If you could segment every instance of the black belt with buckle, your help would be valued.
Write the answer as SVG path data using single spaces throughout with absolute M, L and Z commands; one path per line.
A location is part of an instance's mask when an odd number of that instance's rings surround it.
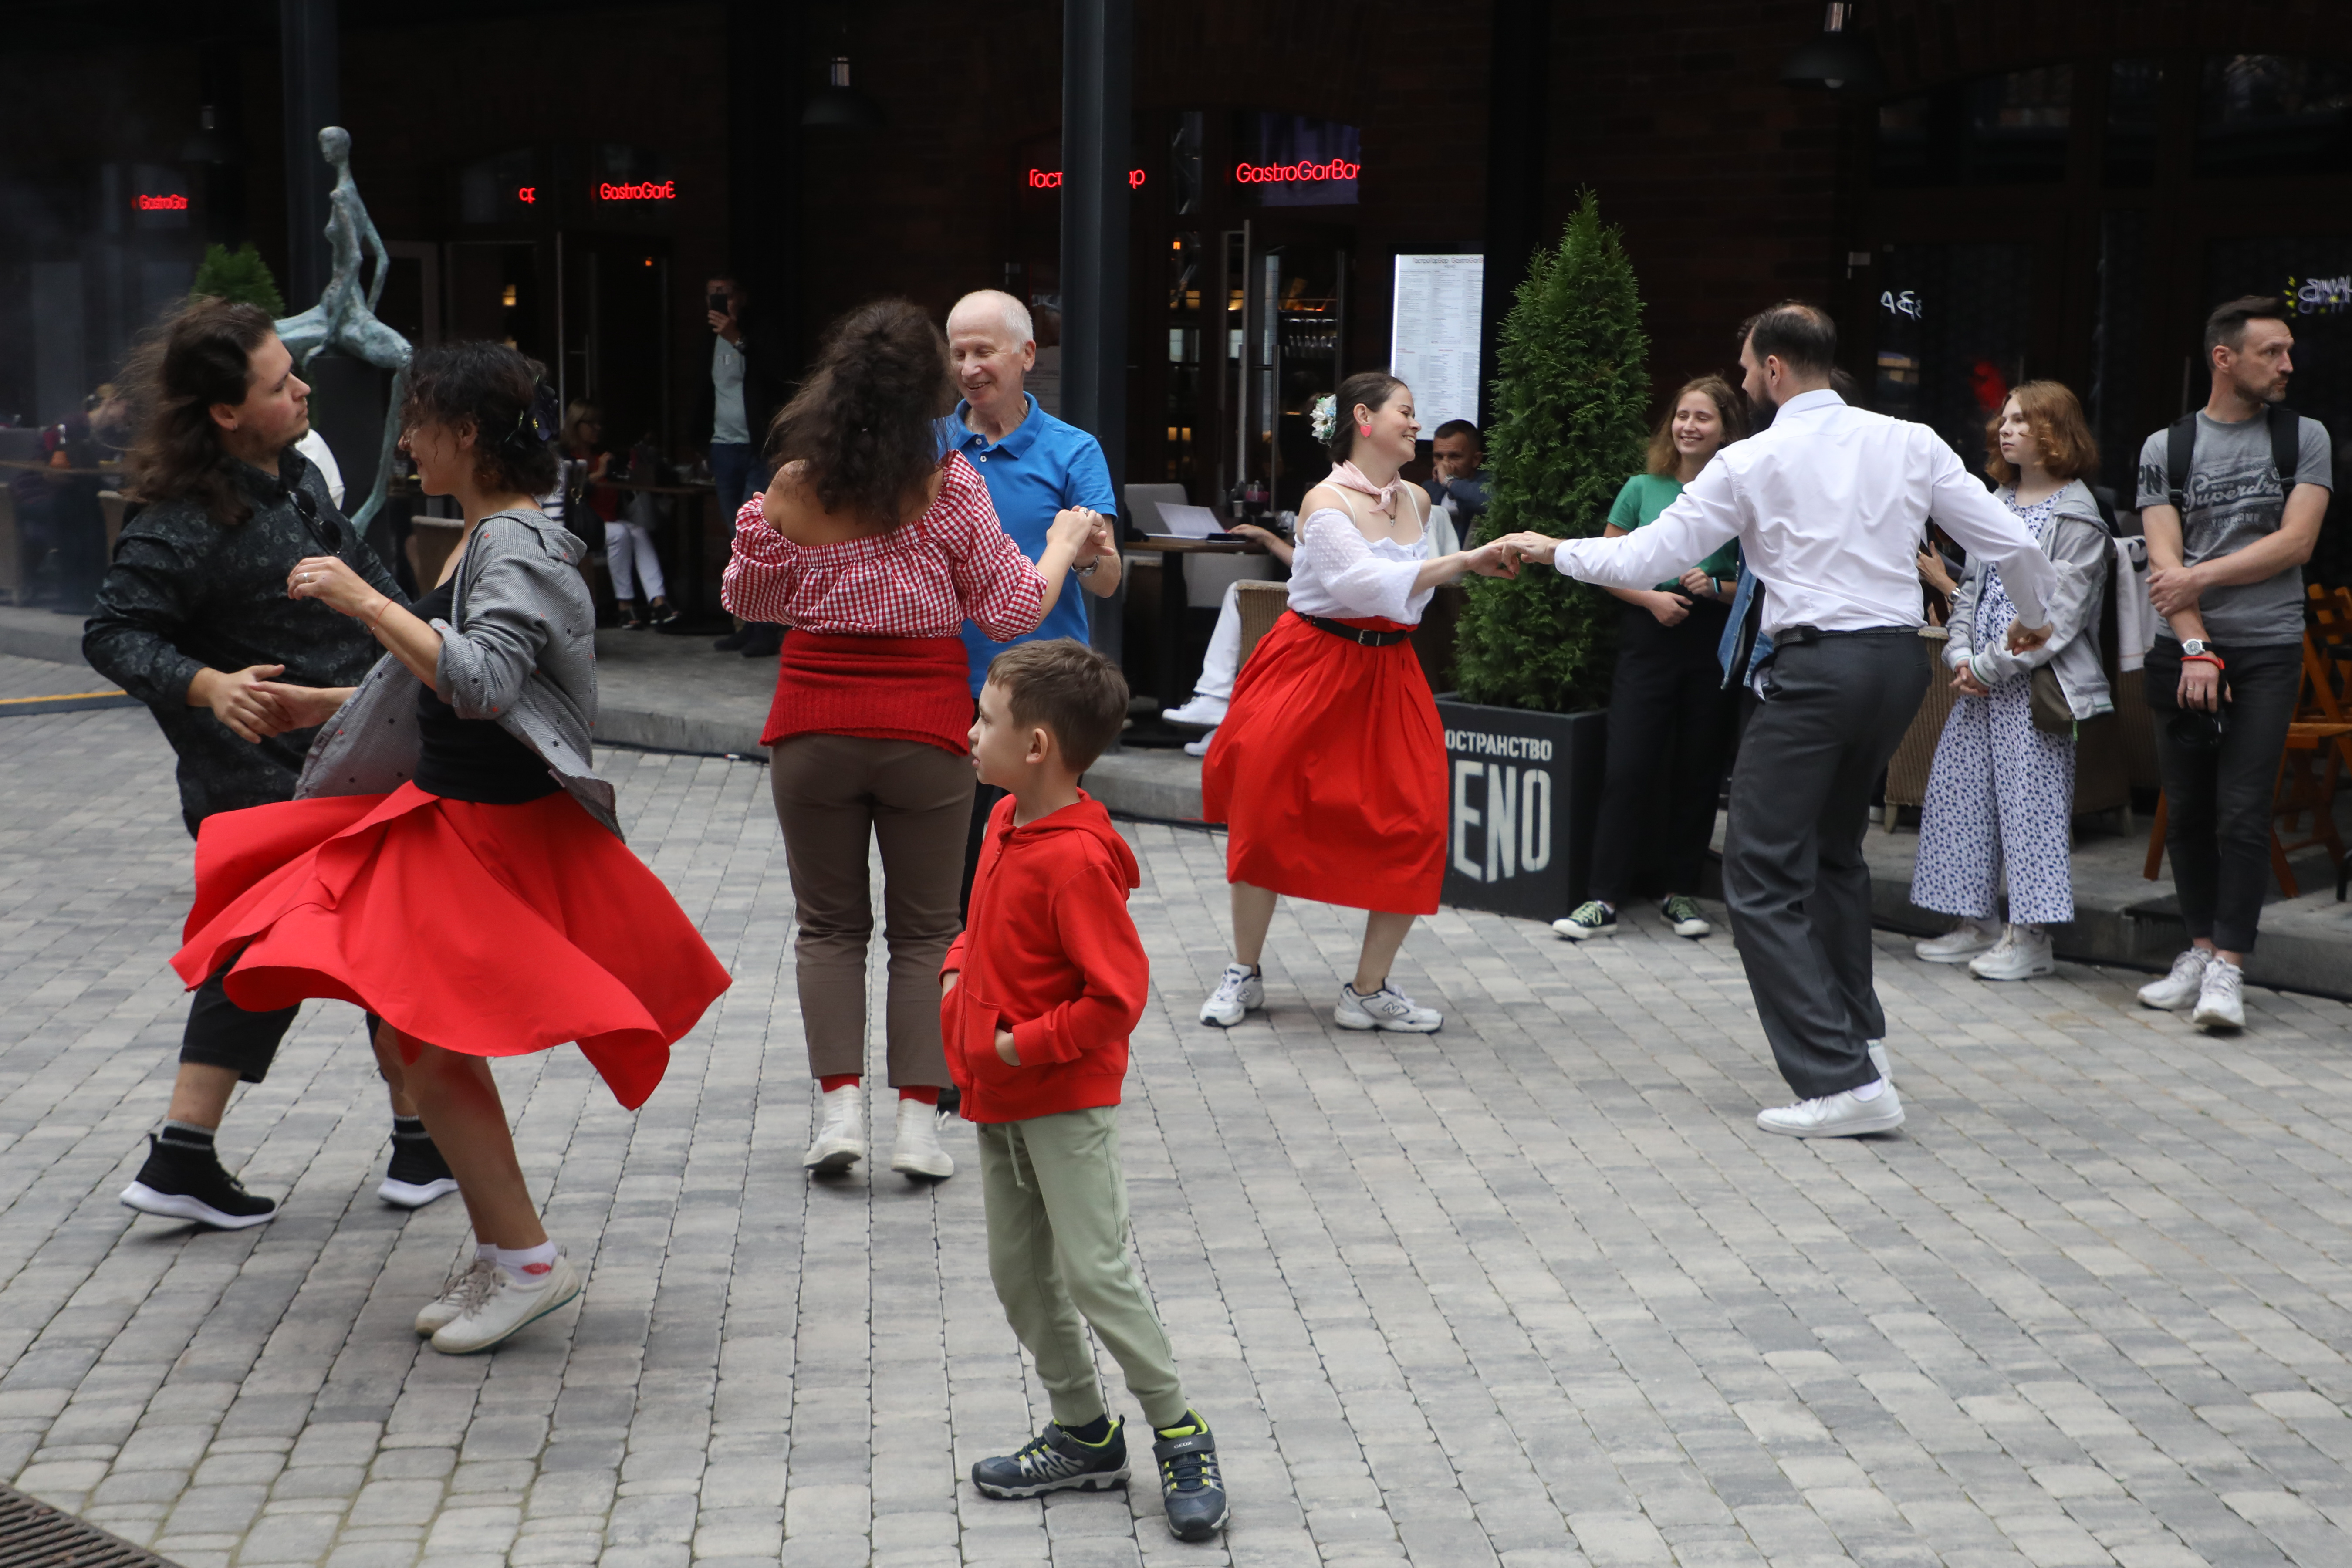
M 1808 625 L 1799 625 L 1784 628 L 1773 637 L 1775 646 L 1812 646 L 1825 639 L 1855 637 L 1885 637 L 1917 636 L 1916 627 L 1880 626 L 1825 630 Z
M 1307 614 L 1293 610 L 1293 614 L 1310 626 L 1345 640 L 1365 647 L 1389 647 L 1405 641 L 1410 635 L 1408 631 L 1381 631 L 1350 626 L 1339 620 Z

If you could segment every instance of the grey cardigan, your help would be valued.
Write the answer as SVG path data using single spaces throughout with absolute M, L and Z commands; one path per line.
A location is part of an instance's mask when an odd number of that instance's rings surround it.
M 2054 523 L 2045 549 L 2056 568 L 2059 586 L 2050 604 L 2053 631 L 2048 642 L 2021 655 L 2011 654 L 2001 640 L 1983 648 L 1973 648 L 1974 619 L 1987 569 L 1981 560 L 1972 559 L 1953 595 L 1944 660 L 1956 671 L 1974 655 L 1979 659 L 1978 678 L 1989 685 L 2027 675 L 2042 663 L 2051 665 L 2071 710 L 2079 721 L 2112 710 L 2113 704 L 2098 647 L 2098 631 L 2112 549 L 2109 534 L 2088 485 L 2077 478 L 2058 492 L 2053 509 Z
M 598 821 L 619 837 L 613 786 L 593 773 L 591 734 L 597 710 L 593 605 L 578 565 L 587 551 L 582 541 L 536 510 L 493 513 L 479 523 L 458 564 L 450 620 L 432 622 L 443 637 L 434 689 L 464 720 L 493 720 L 548 763 L 551 775 Z M 297 787 L 297 797 L 388 793 L 415 776 L 421 751 L 413 675 L 391 654 L 383 656 L 313 742 Z

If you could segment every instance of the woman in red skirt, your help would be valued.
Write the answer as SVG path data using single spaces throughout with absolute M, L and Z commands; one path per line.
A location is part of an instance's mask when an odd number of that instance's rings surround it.
M 1422 489 L 1396 476 L 1414 456 L 1418 427 L 1409 388 L 1384 372 L 1354 374 L 1317 407 L 1318 437 L 1328 441 L 1336 467 L 1303 500 L 1286 612 L 1250 654 L 1208 754 L 1202 779 L 1206 816 L 1226 821 L 1236 956 L 1200 1013 L 1203 1023 L 1230 1027 L 1265 1002 L 1259 959 L 1280 893 L 1370 910 L 1356 974 L 1339 994 L 1334 1019 L 1343 1028 L 1428 1033 L 1443 1023 L 1437 1011 L 1417 1005 L 1389 981 L 1391 963 L 1416 915 L 1435 911 L 1445 863 L 1446 772 L 1443 731 L 1429 687 L 1407 637 L 1437 586 L 1473 570 L 1486 576 L 1515 575 L 1515 563 L 1497 543 L 1433 559 L 1427 529 L 1431 503 Z
M 424 492 L 455 497 L 467 521 L 463 541 L 435 590 L 404 610 L 329 554 L 302 559 L 289 576 L 289 595 L 362 621 L 389 651 L 357 689 L 279 692 L 320 731 L 293 801 L 213 816 L 197 842 L 195 901 L 174 967 L 192 986 L 225 967 L 228 999 L 251 1011 L 338 996 L 378 1014 L 405 1068 L 404 1084 L 457 1179 L 478 1239 L 477 1259 L 415 1321 L 439 1352 L 486 1350 L 578 1295 L 580 1275 L 546 1234 L 524 1180 L 488 1060 L 575 1041 L 625 1107 L 640 1106 L 664 1075 L 670 1049 L 730 982 L 665 886 L 621 843 L 611 786 L 591 771 L 589 731 L 596 710 L 593 605 L 578 567 L 585 545 L 540 511 L 531 498 L 553 484 L 556 407 L 534 364 L 509 347 L 471 342 L 425 351 L 412 364 L 404 421 Z

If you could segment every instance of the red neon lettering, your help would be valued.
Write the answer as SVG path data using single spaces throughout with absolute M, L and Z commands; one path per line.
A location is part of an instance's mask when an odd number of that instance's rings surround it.
M 598 198 L 606 201 L 669 201 L 677 198 L 674 180 L 667 180 L 658 183 L 600 183 L 597 188 Z
M 170 210 L 180 211 L 186 210 L 189 205 L 188 198 L 182 195 L 155 195 L 141 194 L 136 196 L 136 204 L 139 210 L 145 211 Z
M 536 205 L 536 186 L 531 186 L 519 187 L 516 194 L 519 200 L 527 205 Z
M 1026 183 L 1029 187 L 1037 189 L 1058 188 L 1064 184 L 1062 171 L 1046 171 L 1033 167 L 1027 171 Z M 1146 172 L 1139 168 L 1129 171 L 1128 182 L 1131 189 L 1141 188 L 1147 182 Z
M 1257 165 L 1244 162 L 1234 167 L 1234 180 L 1242 184 L 1317 183 L 1329 181 L 1351 181 L 1359 177 L 1361 163 L 1336 158 L 1327 163 L 1318 163 L 1304 161 L 1292 164 Z

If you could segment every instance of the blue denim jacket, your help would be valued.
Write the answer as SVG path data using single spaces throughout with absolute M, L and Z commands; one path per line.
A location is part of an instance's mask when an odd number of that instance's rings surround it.
M 1718 642 L 1718 661 L 1724 671 L 1726 686 L 1747 687 L 1753 679 L 1757 668 L 1771 655 L 1773 645 L 1771 637 L 1759 629 L 1745 669 L 1734 674 L 1730 668 L 1740 632 L 1748 616 L 1755 595 L 1760 590 L 1758 578 L 1743 563 L 1725 631 Z

